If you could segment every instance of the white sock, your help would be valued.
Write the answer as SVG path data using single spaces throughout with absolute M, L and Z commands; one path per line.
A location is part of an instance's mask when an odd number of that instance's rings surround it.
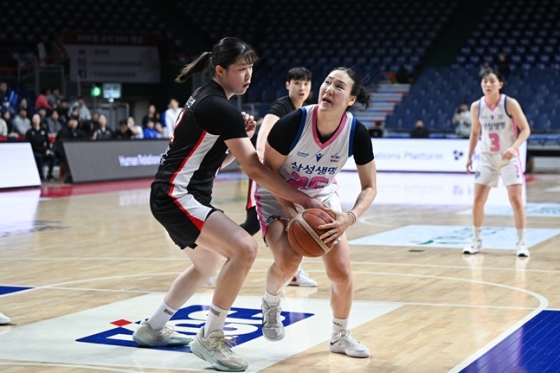
M 277 305 L 280 303 L 281 297 L 278 293 L 278 295 L 273 295 L 269 293 L 265 290 L 264 298 L 263 298 L 268 305 Z
M 520 243 L 525 243 L 525 229 L 517 229 L 517 242 Z
M 473 234 L 473 239 L 476 240 L 481 240 L 481 233 L 482 227 L 477 227 L 473 226 L 472 228 Z
M 340 319 L 335 317 L 333 317 L 332 326 L 333 324 L 333 334 L 338 334 L 336 333 L 342 332 L 348 329 L 348 318 L 344 319 Z
M 160 305 L 156 310 L 152 316 L 147 320 L 148 323 L 152 329 L 159 329 L 163 328 L 170 319 L 170 318 L 178 311 L 166 305 L 166 303 L 162 301 Z
M 226 318 L 228 314 L 229 310 L 224 310 L 216 306 L 212 303 L 209 311 L 208 318 L 204 327 L 204 338 L 208 338 L 209 334 L 215 331 L 222 330 L 225 323 Z

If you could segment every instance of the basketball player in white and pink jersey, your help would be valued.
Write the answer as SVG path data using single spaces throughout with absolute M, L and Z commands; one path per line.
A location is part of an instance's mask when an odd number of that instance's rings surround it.
M 522 192 L 524 180 L 519 153 L 519 147 L 526 141 L 530 134 L 530 127 L 518 101 L 501 93 L 503 81 L 498 71 L 490 69 L 483 72 L 481 86 L 485 95 L 471 105 L 472 124 L 470 137 L 468 158 L 466 166 L 468 173 L 473 173 L 472 166 L 472 157 L 478 142 L 481 152 L 479 164 L 475 174 L 474 202 L 472 210 L 473 228 L 472 244 L 463 249 L 463 254 L 476 254 L 482 250 L 481 229 L 484 217 L 484 207 L 491 187 L 496 187 L 500 176 L 507 189 L 510 202 L 513 209 L 515 225 L 517 232 L 517 257 L 529 257 L 530 253 L 525 244 L 525 236 L 526 218 Z
M 369 208 L 377 193 L 376 182 L 376 169 L 369 131 L 347 109 L 356 102 L 369 106 L 370 94 L 363 86 L 360 78 L 351 68 L 339 67 L 330 72 L 320 87 L 318 104 L 305 106 L 280 118 L 271 130 L 265 146 L 264 164 L 279 174 L 288 183 L 327 206 L 327 211 L 335 218 L 335 222 L 318 227 L 327 230 L 320 238 L 333 248 L 322 257 L 331 289 L 331 304 L 333 319 L 329 351 L 359 358 L 369 357 L 370 353 L 368 349 L 353 338 L 350 333 L 348 320 L 353 300 L 353 284 L 350 260 L 350 250 L 345 231 L 356 222 L 357 218 Z M 278 341 L 284 338 L 285 332 L 281 317 L 280 299 L 282 290 L 288 285 L 302 260 L 302 256 L 294 251 L 288 241 L 286 231 L 287 223 L 303 208 L 274 195 L 259 183 L 256 194 L 257 210 L 263 235 L 273 253 L 274 261 L 267 273 L 266 286 L 262 305 L 263 317 L 262 333 L 267 340 Z M 352 208 L 343 213 L 338 193 L 335 178 L 346 162 L 352 155 L 356 163 L 360 186 L 360 192 Z

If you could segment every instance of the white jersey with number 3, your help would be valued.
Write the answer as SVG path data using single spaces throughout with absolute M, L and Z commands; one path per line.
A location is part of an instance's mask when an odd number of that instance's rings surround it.
M 480 151 L 486 153 L 501 153 L 513 145 L 518 136 L 518 129 L 516 123 L 508 112 L 506 104 L 507 95 L 501 94 L 497 104 L 492 106 L 487 102 L 484 96 L 479 100 L 479 109 L 478 118 L 481 126 Z

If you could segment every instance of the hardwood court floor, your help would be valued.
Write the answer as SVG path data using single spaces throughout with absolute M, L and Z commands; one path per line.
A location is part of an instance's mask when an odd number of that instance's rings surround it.
M 372 358 L 354 359 L 327 351 L 330 326 L 329 285 L 320 259 L 305 259 L 303 267 L 319 284 L 317 288 L 287 287 L 284 296 L 292 300 L 284 308 L 306 312 L 306 305 L 317 307 L 324 320 L 320 327 L 302 322 L 287 326 L 287 334 L 297 339 L 291 346 L 257 338 L 250 349 L 238 346 L 252 371 L 281 372 L 291 371 L 312 372 L 557 372 L 555 360 L 535 355 L 535 345 L 522 338 L 506 347 L 499 343 L 520 332 L 515 330 L 543 315 L 543 310 L 559 310 L 560 236 L 554 233 L 531 248 L 530 260 L 516 259 L 514 251 L 499 249 L 464 257 L 457 243 L 466 238 L 443 232 L 454 226 L 464 235 L 470 224 L 469 208 L 472 197 L 472 179 L 459 175 L 378 173 L 379 197 L 358 223 L 347 231 L 349 239 L 366 240 L 351 246 L 356 303 L 352 315 L 354 336 L 370 348 Z M 13 326 L 0 326 L 0 372 L 145 372 L 208 371 L 208 366 L 190 354 L 174 351 L 140 349 L 112 344 L 77 342 L 76 336 L 90 336 L 115 326 L 108 323 L 127 319 L 133 322 L 150 315 L 176 275 L 188 265 L 188 258 L 175 247 L 148 209 L 148 180 L 68 186 L 57 184 L 36 189 L 0 192 L 0 311 L 12 318 Z M 526 200 L 537 213 L 528 217 L 528 228 L 560 229 L 560 175 L 535 175 L 526 187 Z M 237 222 L 243 221 L 247 180 L 240 175 L 232 174 L 216 183 L 213 202 Z M 260 253 L 239 295 L 244 308 L 259 309 L 266 272 L 272 257 L 257 233 Z M 357 175 L 349 172 L 339 177 L 344 208 L 350 208 L 357 191 Z M 513 218 L 506 215 L 486 215 L 485 226 L 513 228 Z M 558 344 L 550 322 L 540 322 L 540 345 Z M 504 187 L 492 191 L 486 212 L 507 204 Z M 370 236 L 400 229 L 389 242 Z M 425 242 L 413 241 L 410 234 L 431 234 L 433 239 Z M 484 366 L 483 353 L 503 357 Z M 203 303 L 212 292 L 212 287 L 204 287 L 199 291 Z M 521 356 L 537 356 L 541 365 L 529 364 Z M 549 231 L 534 231 L 535 240 Z

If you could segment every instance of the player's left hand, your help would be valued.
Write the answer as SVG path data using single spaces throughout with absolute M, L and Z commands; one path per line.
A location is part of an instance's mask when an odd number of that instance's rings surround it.
M 507 149 L 502 153 L 502 159 L 505 160 L 511 160 L 516 154 L 516 149 L 512 147 L 511 147 Z
M 352 225 L 353 221 L 347 214 L 324 206 L 323 210 L 333 217 L 334 222 L 322 225 L 317 228 L 322 229 L 327 229 L 329 230 L 320 236 L 320 237 L 326 244 L 333 245 L 337 244 L 340 240 L 340 238 L 348 228 Z

